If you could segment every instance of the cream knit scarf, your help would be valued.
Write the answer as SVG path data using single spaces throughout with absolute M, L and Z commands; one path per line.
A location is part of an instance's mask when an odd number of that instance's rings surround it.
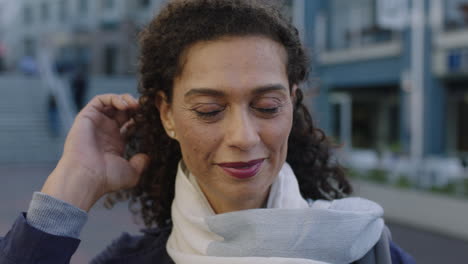
M 213 211 L 193 176 L 185 173 L 180 164 L 176 178 L 175 197 L 172 206 L 173 229 L 166 246 L 169 255 L 177 264 L 227 264 L 256 263 L 260 264 L 293 263 L 350 263 L 363 257 L 378 241 L 383 230 L 382 208 L 373 202 L 360 198 L 348 198 L 331 201 L 318 200 L 309 203 L 301 197 L 297 180 L 289 165 L 285 163 L 271 188 L 266 209 L 252 209 L 216 215 Z

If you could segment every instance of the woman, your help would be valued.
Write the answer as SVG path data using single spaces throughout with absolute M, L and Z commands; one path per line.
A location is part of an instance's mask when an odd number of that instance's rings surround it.
M 273 8 L 261 2 L 242 0 L 171 1 L 141 34 L 140 87 L 141 96 L 138 101 L 128 95 L 103 95 L 95 97 L 78 115 L 66 141 L 62 158 L 47 180 L 40 193 L 35 193 L 27 214 L 20 216 L 10 232 L 3 240 L 0 252 L 2 263 L 67 263 L 77 246 L 79 233 L 86 220 L 86 213 L 101 196 L 118 191 L 131 196 L 131 202 L 140 204 L 140 213 L 148 229 L 142 237 L 122 236 L 95 259 L 95 263 L 377 263 L 411 263 L 411 259 L 390 241 L 382 219 L 382 209 L 375 203 L 359 198 L 343 198 L 352 191 L 340 166 L 331 161 L 329 144 L 321 131 L 313 126 L 310 115 L 303 104 L 300 84 L 306 81 L 308 61 L 296 29 Z

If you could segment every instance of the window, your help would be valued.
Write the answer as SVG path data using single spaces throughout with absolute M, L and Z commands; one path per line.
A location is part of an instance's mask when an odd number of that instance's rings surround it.
M 23 42 L 24 54 L 27 56 L 35 56 L 36 48 L 34 39 L 28 37 L 23 40 Z
M 377 87 L 352 88 L 351 94 L 352 98 L 351 109 L 351 126 L 352 144 L 353 148 L 364 149 L 373 149 L 379 152 L 388 151 L 396 152 L 400 151 L 400 105 L 398 93 L 398 87 L 392 86 L 381 86 Z
M 338 144 L 342 143 L 343 139 L 341 123 L 342 123 L 342 115 L 341 117 L 342 109 L 340 108 L 344 107 L 341 104 L 337 103 L 332 103 L 331 106 L 331 136 L 336 144 Z
M 116 70 L 117 54 L 118 54 L 117 47 L 113 45 L 106 45 L 103 50 L 103 70 L 104 74 L 108 75 L 112 75 L 116 74 Z
M 101 0 L 101 5 L 102 9 L 113 9 L 115 4 L 115 1 L 113 0 Z
M 33 19 L 32 8 L 29 6 L 24 6 L 23 11 L 23 21 L 25 25 L 29 25 L 33 23 Z
M 354 148 L 371 149 L 375 149 L 377 146 L 376 142 L 377 140 L 377 110 L 378 102 L 374 102 L 370 101 L 364 102 L 353 101 L 352 108 L 352 142 Z
M 150 0 L 140 0 L 139 3 L 140 3 L 140 7 L 143 8 L 148 8 L 150 6 L 151 2 Z
M 59 19 L 61 22 L 65 22 L 67 17 L 68 17 L 68 11 L 67 7 L 68 1 L 66 0 L 60 0 L 59 5 Z
M 380 100 L 372 101 L 353 101 L 352 110 L 352 137 L 353 147 L 364 149 L 374 149 L 380 151 L 390 150 L 395 152 L 399 151 L 399 141 L 400 137 L 399 132 L 399 113 L 399 105 L 395 103 L 386 103 L 384 98 L 380 98 Z
M 352 103 L 352 98 L 350 93 L 346 92 L 334 92 L 330 94 L 330 131 L 329 137 L 330 136 L 334 142 L 334 143 L 345 146 L 346 148 L 351 147 L 351 121 L 352 113 L 351 109 Z
M 88 11 L 88 0 L 79 0 L 78 7 L 80 15 L 81 14 L 86 14 Z
M 331 0 L 330 3 L 329 17 L 328 21 L 330 30 L 328 38 L 328 49 L 333 50 L 360 47 L 389 41 L 393 39 L 395 35 L 393 31 L 380 27 L 377 22 L 376 15 L 376 0 L 355 0 L 351 1 L 347 0 Z
M 466 96 L 465 94 L 465 100 L 461 100 L 458 104 L 457 115 L 458 118 L 457 123 L 458 124 L 457 129 L 457 150 L 461 152 L 468 152 L 468 137 L 466 136 L 468 133 L 468 122 L 466 122 L 466 118 L 468 115 L 468 92 Z
M 468 166 L 468 136 L 468 124 L 467 120 L 468 112 L 468 88 L 467 81 L 463 79 L 454 79 L 450 81 L 447 81 L 446 85 L 448 89 L 447 92 L 446 106 L 445 121 L 444 127 L 446 127 L 446 136 L 447 150 L 453 154 L 458 154 L 464 157 Z
M 444 11 L 445 9 L 444 24 L 446 31 L 452 31 L 461 29 L 468 28 L 468 0 L 444 0 L 445 6 Z
M 49 18 L 49 8 L 48 3 L 44 2 L 41 5 L 41 15 L 42 21 L 47 21 Z

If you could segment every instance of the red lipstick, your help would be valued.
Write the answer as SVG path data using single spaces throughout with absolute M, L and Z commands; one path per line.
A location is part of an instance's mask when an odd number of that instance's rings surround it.
M 218 165 L 226 172 L 230 175 L 240 179 L 243 179 L 252 177 L 257 174 L 261 167 L 263 163 L 264 159 L 258 159 L 256 160 L 245 162 L 219 163 Z

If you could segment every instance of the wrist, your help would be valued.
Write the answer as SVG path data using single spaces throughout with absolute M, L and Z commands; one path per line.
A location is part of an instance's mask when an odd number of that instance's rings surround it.
M 80 166 L 71 166 L 68 161 L 60 160 L 57 166 L 49 176 L 43 186 L 41 192 L 50 196 L 68 203 L 85 211 L 88 212 L 99 198 L 106 194 L 102 190 L 91 170 Z

